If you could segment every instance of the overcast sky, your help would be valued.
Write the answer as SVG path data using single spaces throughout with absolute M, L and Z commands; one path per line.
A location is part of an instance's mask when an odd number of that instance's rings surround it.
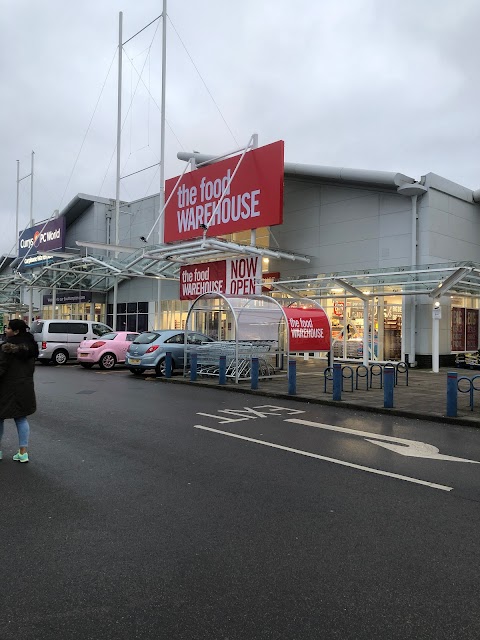
M 480 6 L 479 0 L 314 0 L 168 0 L 166 131 L 166 179 L 180 173 L 185 165 L 175 158 L 179 149 L 218 154 L 245 145 L 253 132 L 258 133 L 260 145 L 284 139 L 286 161 L 402 172 L 417 179 L 432 171 L 472 189 L 480 188 L 479 120 L 480 88 L 478 78 Z M 30 153 L 35 150 L 34 219 L 39 221 L 62 209 L 78 192 L 115 197 L 115 168 L 118 13 L 123 10 L 124 42 L 162 13 L 162 0 L 44 0 L 1 0 L 0 40 L 1 120 L 0 189 L 0 253 L 12 250 L 15 236 L 16 160 L 20 160 L 20 178 L 30 173 Z M 124 46 L 122 164 L 122 176 L 159 162 L 160 149 L 161 28 L 160 19 Z M 121 198 L 127 201 L 159 191 L 159 172 L 154 168 L 122 181 Z M 20 229 L 29 222 L 30 183 L 27 177 L 20 186 Z

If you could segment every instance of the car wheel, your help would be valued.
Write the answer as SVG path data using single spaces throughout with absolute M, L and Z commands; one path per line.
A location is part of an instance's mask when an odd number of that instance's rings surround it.
M 165 376 L 166 372 L 166 359 L 162 358 L 157 364 L 155 367 L 155 371 L 157 376 L 161 377 Z M 172 357 L 171 364 L 171 366 L 172 374 L 175 367 L 175 366 L 174 362 Z
M 107 353 L 103 354 L 99 361 L 99 365 L 101 369 L 108 370 L 113 369 L 115 366 L 116 362 L 116 358 L 114 354 L 110 353 Z
M 134 375 L 139 376 L 143 374 L 144 372 L 144 370 L 142 369 L 130 369 L 130 372 Z
M 55 351 L 52 357 L 52 363 L 55 365 L 65 365 L 68 359 L 68 354 L 66 351 L 62 350 L 59 350 Z
M 93 364 L 89 363 L 80 363 L 83 368 L 87 369 L 91 369 L 93 366 Z

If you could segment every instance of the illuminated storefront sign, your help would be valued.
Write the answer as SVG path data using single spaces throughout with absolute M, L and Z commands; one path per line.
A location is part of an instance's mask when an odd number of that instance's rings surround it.
M 219 261 L 185 266 L 180 269 L 180 300 L 192 300 L 205 293 L 219 293 L 233 297 L 241 297 L 260 293 L 261 287 L 261 257 L 247 257 L 243 258 L 231 259 Z
M 26 229 L 20 234 L 18 242 L 18 255 L 22 259 L 22 266 L 27 267 L 32 267 L 47 261 L 48 257 L 44 253 L 65 250 L 65 217 L 60 218 Z
M 331 340 L 330 323 L 327 315 L 323 309 L 319 308 L 314 308 L 304 309 L 300 308 L 284 307 L 284 311 L 287 318 L 289 331 L 289 348 L 290 352 L 317 351 L 329 351 L 331 347 Z
M 281 141 L 247 152 L 235 173 L 240 156 L 236 156 L 190 172 L 184 175 L 165 210 L 164 241 L 169 242 L 188 239 L 202 236 L 204 227 L 208 226 L 207 236 L 217 236 L 247 230 L 281 224 L 283 216 L 284 142 Z M 176 185 L 178 178 L 173 178 L 165 182 L 167 201 Z

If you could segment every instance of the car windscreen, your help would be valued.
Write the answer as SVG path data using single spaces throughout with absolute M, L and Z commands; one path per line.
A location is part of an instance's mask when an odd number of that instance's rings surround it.
M 108 333 L 101 336 L 102 340 L 114 340 L 118 334 L 114 332 L 110 332 L 112 333 Z
M 134 340 L 133 344 L 148 344 L 156 340 L 160 335 L 160 333 L 156 332 L 146 332 L 141 334 Z
M 44 322 L 40 321 L 36 321 L 34 322 L 33 322 L 30 328 L 30 333 L 34 334 L 43 332 L 42 331 Z

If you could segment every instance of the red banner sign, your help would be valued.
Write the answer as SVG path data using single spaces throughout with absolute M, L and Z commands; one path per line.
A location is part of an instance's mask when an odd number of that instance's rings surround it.
M 180 269 L 180 300 L 192 300 L 205 293 L 220 293 L 232 297 L 240 297 L 259 294 L 261 290 L 261 257 L 253 257 L 239 258 L 185 266 Z
M 329 351 L 331 347 L 331 342 L 330 323 L 328 317 L 323 309 L 319 308 L 313 308 L 305 309 L 299 308 L 283 307 L 287 318 L 289 331 L 289 352 L 319 351 Z
M 282 223 L 283 213 L 284 143 L 280 141 L 275 143 L 247 152 L 234 175 L 240 156 L 236 156 L 190 172 L 185 174 L 176 189 L 165 211 L 164 242 L 170 242 L 203 236 L 204 229 L 201 225 L 208 225 L 207 236 L 218 236 Z M 167 202 L 176 184 L 178 177 L 167 180 L 165 184 L 165 194 Z M 219 202 L 224 192 L 224 198 Z
M 475 309 L 466 309 L 466 351 L 474 351 L 478 350 L 479 346 L 479 311 Z
M 465 351 L 465 308 L 452 307 L 451 314 L 451 351 Z

